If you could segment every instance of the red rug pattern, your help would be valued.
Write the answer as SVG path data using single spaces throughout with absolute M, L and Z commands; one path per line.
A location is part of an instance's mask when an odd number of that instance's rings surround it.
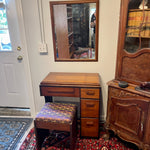
M 130 143 L 125 142 L 120 139 L 116 137 L 115 136 L 110 138 L 109 140 L 106 140 L 101 136 L 105 133 L 103 132 L 100 133 L 100 138 L 98 139 L 80 139 L 78 133 L 78 136 L 76 144 L 76 150 L 138 150 L 138 148 L 134 145 Z M 21 144 L 20 150 L 36 150 L 36 143 L 34 129 L 31 129 L 30 133 L 27 136 L 25 140 L 22 145 Z M 69 150 L 68 148 L 64 148 L 60 146 L 62 145 L 57 145 L 42 149 L 43 150 Z

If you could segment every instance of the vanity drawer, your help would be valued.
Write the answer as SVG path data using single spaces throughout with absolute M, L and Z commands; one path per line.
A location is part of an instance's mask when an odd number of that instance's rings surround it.
M 99 99 L 100 95 L 100 90 L 97 88 L 98 89 L 94 88 L 81 88 L 81 98 L 92 98 Z
M 98 119 L 99 115 L 99 100 L 85 100 L 81 99 L 81 117 L 97 117 Z
M 99 135 L 99 119 L 92 118 L 94 119 L 88 118 L 81 118 L 81 136 L 90 137 L 98 137 Z
M 46 86 L 42 86 L 40 87 L 41 95 L 42 96 L 59 96 L 74 97 L 79 97 L 79 88 L 72 88 L 68 87 L 70 88 L 66 87 L 52 87 Z

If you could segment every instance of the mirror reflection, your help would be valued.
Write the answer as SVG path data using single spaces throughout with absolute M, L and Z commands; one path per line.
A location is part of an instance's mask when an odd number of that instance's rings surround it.
M 97 60 L 97 56 L 96 33 L 97 29 L 96 24 L 96 2 L 88 3 L 67 3 L 62 3 L 58 2 L 58 4 L 56 3 L 50 2 L 51 6 L 52 23 L 53 33 L 54 48 L 55 58 L 56 62 L 58 60 Z
M 141 49 L 147 48 L 150 47 L 150 0 L 130 0 L 129 5 L 129 7 L 127 17 L 126 31 L 125 44 L 124 48 L 127 52 L 132 53 L 134 53 Z

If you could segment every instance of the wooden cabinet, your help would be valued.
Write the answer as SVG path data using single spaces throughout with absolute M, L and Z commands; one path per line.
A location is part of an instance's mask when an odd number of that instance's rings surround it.
M 54 5 L 53 9 L 54 11 L 54 18 L 58 18 L 54 20 L 55 26 L 55 31 L 54 36 L 55 34 L 55 39 L 56 43 L 54 43 L 54 44 L 56 51 L 57 54 L 54 55 L 60 59 L 64 59 L 69 58 L 71 57 L 71 53 L 74 49 L 73 44 L 73 29 L 72 7 L 70 4 L 63 4 L 61 5 Z
M 126 88 L 120 88 L 118 85 L 118 80 L 113 80 L 115 81 L 111 81 L 107 84 L 109 85 L 109 90 L 108 105 L 107 114 L 106 129 L 111 130 L 112 130 L 120 137 L 125 140 L 133 143 L 143 149 L 150 149 L 150 94 L 146 94 L 135 90 L 136 85 L 132 84 L 128 84 L 130 85 Z
M 112 130 L 121 138 L 126 141 L 131 142 L 135 144 L 140 148 L 146 150 L 150 150 L 150 89 L 145 90 L 141 88 L 141 83 L 150 81 L 150 43 L 150 21 L 149 23 L 150 15 L 149 9 L 150 7 L 150 1 L 148 0 L 148 2 L 131 0 L 121 0 L 120 21 L 119 33 L 118 46 L 117 56 L 116 71 L 115 79 L 109 82 L 108 83 L 108 101 L 107 110 L 106 129 Z M 128 83 L 128 87 L 122 88 L 119 85 L 119 84 L 122 80 Z
M 149 67 L 150 63 L 150 36 L 145 36 L 150 30 L 149 25 L 150 27 L 150 20 L 149 22 L 150 16 L 149 9 L 142 9 L 144 10 L 138 9 L 140 4 L 139 0 L 138 2 L 134 0 L 128 1 L 130 0 L 121 0 L 120 21 L 119 33 L 118 44 L 117 60 L 116 67 L 116 72 L 115 79 L 125 81 L 139 85 L 140 85 L 141 82 L 150 81 L 150 71 Z M 131 18 L 130 12 L 134 13 L 132 17 Z M 137 12 L 137 11 L 141 13 L 138 17 Z

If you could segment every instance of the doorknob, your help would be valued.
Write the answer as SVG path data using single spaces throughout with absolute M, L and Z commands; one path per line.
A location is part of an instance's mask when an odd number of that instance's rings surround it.
M 20 45 L 19 47 L 18 45 L 17 50 L 20 51 L 21 49 Z
M 19 61 L 23 59 L 23 57 L 22 56 L 18 56 L 17 58 Z

